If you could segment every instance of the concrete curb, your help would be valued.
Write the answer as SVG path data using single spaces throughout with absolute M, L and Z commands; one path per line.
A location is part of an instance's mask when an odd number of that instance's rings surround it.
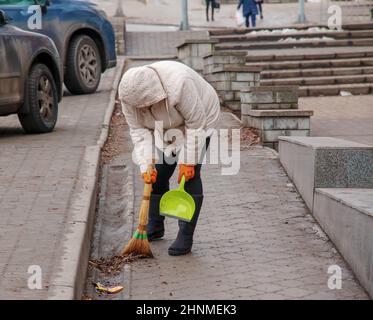
M 80 299 L 83 292 L 87 269 L 90 250 L 90 241 L 93 228 L 97 194 L 97 184 L 101 150 L 107 140 L 111 118 L 115 105 L 116 94 L 126 60 L 122 56 L 119 60 L 115 76 L 112 87 L 110 98 L 107 108 L 102 126 L 101 133 L 96 145 L 85 147 L 85 153 L 80 168 L 79 175 L 77 179 L 76 189 L 80 191 L 75 193 L 71 201 L 70 210 L 67 215 L 66 219 L 63 243 L 61 244 L 62 250 L 60 259 L 56 265 L 50 281 L 48 300 L 67 300 Z
M 105 114 L 104 120 L 100 137 L 97 142 L 97 145 L 101 148 L 103 147 L 107 139 L 110 127 L 111 118 L 115 107 L 116 95 L 117 91 L 121 78 L 124 67 L 127 60 L 123 57 L 122 58 L 118 58 L 119 61 L 116 74 L 114 80 L 112 87 L 112 92 L 111 92 L 109 104 Z

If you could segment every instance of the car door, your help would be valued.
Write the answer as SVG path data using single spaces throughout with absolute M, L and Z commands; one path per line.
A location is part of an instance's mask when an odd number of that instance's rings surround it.
M 12 112 L 18 108 L 23 99 L 22 71 L 21 63 L 16 45 L 17 38 L 16 40 L 9 25 L 0 26 L 0 114 L 6 114 Z
M 3 10 L 10 19 L 12 23 L 22 29 L 30 31 L 28 27 L 30 17 L 30 13 L 32 8 L 35 4 L 35 0 L 0 0 L 0 9 Z
M 59 2 L 49 1 L 49 4 L 43 8 L 39 5 L 35 5 L 35 0 L 0 0 L 0 9 L 4 11 L 10 18 L 12 24 L 24 30 L 43 34 L 51 38 L 54 42 L 61 56 L 63 56 L 64 35 L 66 31 L 66 25 L 61 20 L 61 13 L 63 10 L 63 4 Z

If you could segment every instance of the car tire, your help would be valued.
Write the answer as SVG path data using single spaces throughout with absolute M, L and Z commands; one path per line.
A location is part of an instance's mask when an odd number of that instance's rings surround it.
M 24 103 L 26 104 L 27 113 L 19 113 L 18 116 L 21 124 L 26 133 L 45 133 L 53 131 L 57 121 L 58 111 L 58 93 L 55 81 L 48 67 L 43 64 L 37 63 L 31 67 L 26 83 L 25 92 L 25 99 Z
M 97 46 L 93 39 L 85 35 L 80 35 L 73 38 L 70 44 L 67 55 L 66 64 L 65 84 L 68 90 L 73 94 L 89 94 L 95 92 L 100 82 L 102 66 L 100 54 Z

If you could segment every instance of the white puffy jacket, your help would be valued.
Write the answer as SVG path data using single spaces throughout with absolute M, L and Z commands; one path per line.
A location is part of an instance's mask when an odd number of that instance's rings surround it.
M 144 66 L 131 68 L 124 74 L 119 87 L 119 95 L 122 105 L 122 109 L 130 128 L 130 134 L 134 145 L 136 160 L 140 167 L 141 172 L 145 172 L 152 159 L 152 152 L 146 152 L 148 139 L 155 130 L 155 121 L 162 121 L 164 130 L 179 128 L 188 135 L 188 131 L 192 131 L 196 135 L 204 135 L 206 130 L 215 127 L 218 121 L 220 112 L 220 105 L 218 96 L 213 87 L 192 69 L 182 63 L 171 61 L 163 61 Z M 197 164 L 201 147 L 187 138 L 183 142 L 185 155 L 183 160 L 187 159 L 187 164 Z M 174 140 L 173 146 L 178 147 Z

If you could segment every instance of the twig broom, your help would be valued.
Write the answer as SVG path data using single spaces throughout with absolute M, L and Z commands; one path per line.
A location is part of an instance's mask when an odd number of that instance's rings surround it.
M 120 254 L 122 256 L 130 254 L 140 255 L 146 257 L 153 257 L 153 256 L 147 236 L 146 229 L 148 222 L 148 218 L 150 197 L 152 190 L 152 184 L 145 183 L 143 191 L 143 197 L 140 208 L 139 219 L 139 224 L 133 236 L 127 245 L 123 249 Z M 147 173 L 150 176 L 153 168 L 152 164 L 148 166 Z

